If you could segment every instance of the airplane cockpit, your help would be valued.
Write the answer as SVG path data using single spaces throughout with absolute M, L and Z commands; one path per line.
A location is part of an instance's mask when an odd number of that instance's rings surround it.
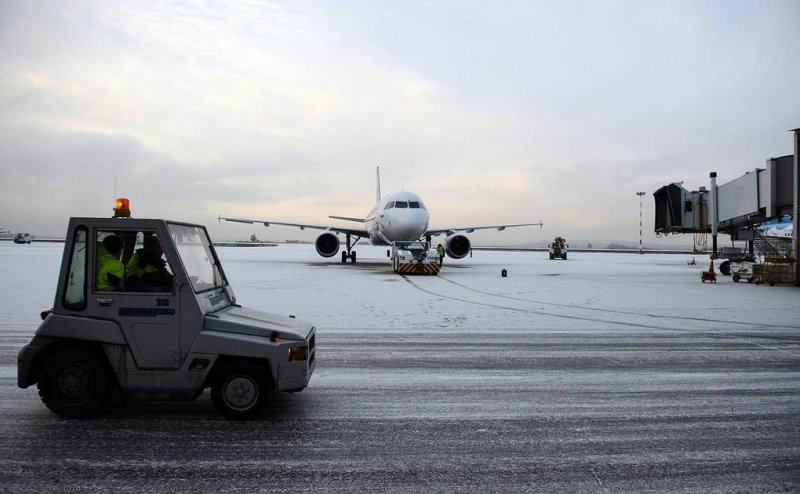
M 427 210 L 424 204 L 420 201 L 392 201 L 387 203 L 384 209 L 385 210 L 396 208 L 404 209 L 408 208 L 413 209 L 422 209 Z

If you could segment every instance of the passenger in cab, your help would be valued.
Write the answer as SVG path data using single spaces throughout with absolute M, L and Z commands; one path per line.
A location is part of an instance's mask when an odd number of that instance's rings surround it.
M 124 266 L 120 259 L 123 243 L 121 239 L 115 235 L 108 235 L 101 242 L 97 244 L 96 263 L 96 282 L 95 287 L 97 291 L 111 291 L 118 290 L 122 288 L 121 284 L 124 276 Z
M 144 239 L 143 248 L 137 250 L 130 259 L 127 265 L 128 274 L 126 280 L 126 287 L 134 291 L 168 291 L 172 289 L 173 275 L 167 270 L 166 261 L 162 258 L 163 250 L 157 237 L 151 236 Z

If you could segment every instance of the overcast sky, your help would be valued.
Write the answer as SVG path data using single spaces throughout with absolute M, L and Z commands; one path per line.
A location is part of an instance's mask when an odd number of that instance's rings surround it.
M 375 167 L 380 164 L 384 193 L 402 188 L 420 194 L 430 208 L 433 227 L 544 220 L 545 228 L 511 230 L 478 237 L 483 243 L 545 242 L 553 236 L 639 241 L 639 199 L 635 193 L 644 190 L 645 242 L 654 242 L 652 191 L 678 180 L 691 190 L 707 184 L 709 171 L 718 171 L 720 184 L 762 165 L 767 158 L 794 153 L 790 129 L 800 127 L 800 61 L 800 4 L 797 0 L 643 1 L 407 1 L 169 2 L 0 0 L 0 229 L 62 235 L 69 215 L 110 216 L 114 195 L 129 197 L 136 217 L 161 217 L 207 224 L 214 238 L 314 238 L 296 229 L 217 223 L 217 215 L 325 223 L 329 214 L 365 216 L 375 200 Z

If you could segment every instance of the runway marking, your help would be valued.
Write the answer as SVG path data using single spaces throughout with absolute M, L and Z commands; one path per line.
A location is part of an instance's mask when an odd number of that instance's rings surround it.
M 401 275 L 404 280 L 420 291 L 439 297 L 470 304 L 518 312 L 543 315 L 560 318 L 594 322 L 598 322 L 638 328 L 654 329 L 692 334 L 704 334 L 714 337 L 737 341 L 760 348 L 776 351 L 800 358 L 800 354 L 780 348 L 761 344 L 742 337 L 711 330 L 703 330 L 697 331 L 672 327 L 638 323 L 633 323 L 573 315 L 554 313 L 542 310 L 528 309 L 465 299 L 435 292 L 421 286 L 410 279 L 405 275 Z M 699 322 L 704 322 L 737 324 L 750 326 L 753 324 L 736 321 L 722 321 L 713 319 L 666 315 L 662 316 L 651 314 L 562 304 L 532 300 L 497 294 L 476 289 L 449 279 L 440 274 L 436 278 L 467 290 L 494 297 L 566 308 L 638 316 L 666 319 L 689 320 Z M 797 329 L 792 327 L 765 324 L 764 326 L 779 329 Z

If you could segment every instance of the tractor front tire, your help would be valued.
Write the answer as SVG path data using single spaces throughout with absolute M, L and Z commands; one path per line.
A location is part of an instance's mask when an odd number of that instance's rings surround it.
M 245 420 L 257 418 L 263 413 L 269 403 L 271 392 L 270 380 L 268 374 L 262 366 L 249 362 L 227 364 L 219 371 L 211 388 L 211 399 L 216 409 L 226 418 L 230 420 Z

